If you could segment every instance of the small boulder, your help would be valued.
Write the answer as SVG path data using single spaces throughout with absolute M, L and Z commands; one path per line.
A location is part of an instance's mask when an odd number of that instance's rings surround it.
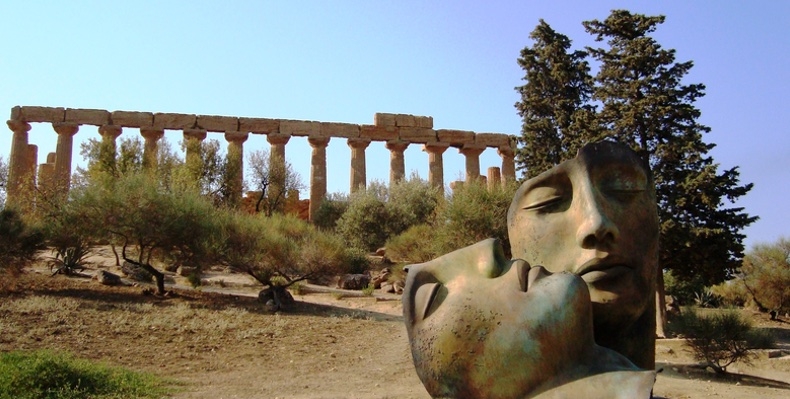
M 386 282 L 388 283 L 382 283 L 380 286 L 380 288 L 381 292 L 386 293 L 394 293 L 395 291 L 393 284 Z
M 404 281 L 399 280 L 394 282 L 393 281 L 394 291 L 395 293 L 401 295 L 399 294 L 403 294 L 403 292 L 405 285 Z
M 94 275 L 93 279 L 95 279 L 101 284 L 111 286 L 116 286 L 122 284 L 121 277 L 117 275 L 104 270 L 100 270 Z
M 347 274 L 339 277 L 337 284 L 337 288 L 349 290 L 361 290 L 365 288 L 369 285 L 371 281 L 371 277 L 366 274 Z
M 121 271 L 123 275 L 130 279 L 135 281 L 146 282 L 150 282 L 153 280 L 153 276 L 150 273 L 140 266 L 129 262 L 125 260 L 121 266 Z
M 375 255 L 378 256 L 385 256 L 386 252 L 386 248 L 382 247 L 383 248 L 379 248 L 375 251 Z

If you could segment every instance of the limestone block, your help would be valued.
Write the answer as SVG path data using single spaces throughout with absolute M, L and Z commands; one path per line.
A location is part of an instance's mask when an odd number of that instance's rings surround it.
M 164 113 L 156 113 L 154 116 L 153 127 L 163 129 L 180 130 L 187 129 L 191 129 L 195 126 L 196 120 L 196 115 L 192 114 Z
M 147 127 L 152 126 L 154 117 L 152 112 L 147 112 L 117 111 L 112 111 L 111 116 L 112 124 L 124 127 Z
M 414 115 L 400 114 L 395 114 L 395 122 L 396 126 L 401 127 L 416 127 L 416 121 Z
M 416 127 L 429 128 L 433 129 L 433 117 L 429 116 L 415 116 Z
M 91 109 L 65 109 L 65 122 L 70 123 L 74 123 L 82 125 L 91 125 L 100 126 L 109 124 L 110 120 L 110 114 L 107 110 Z
M 482 145 L 490 147 L 504 147 L 509 145 L 509 138 L 506 134 L 492 133 L 477 133 L 475 136 L 475 144 Z
M 322 127 L 320 122 L 293 120 L 280 120 L 280 133 L 287 134 L 293 136 L 302 136 L 302 137 L 311 135 L 320 134 Z
M 276 119 L 260 118 L 247 118 L 244 117 L 238 118 L 239 122 L 239 131 L 260 134 L 278 133 L 280 130 L 280 120 Z
M 399 129 L 399 139 L 403 141 L 414 143 L 428 143 L 437 141 L 437 132 L 431 129 L 412 127 L 404 127 Z
M 209 131 L 218 132 L 237 131 L 239 126 L 239 121 L 237 117 L 205 115 L 197 115 L 197 127 Z
M 374 125 L 379 126 L 396 126 L 396 115 L 387 113 L 376 113 L 374 116 Z
M 15 107 L 12 111 L 12 120 L 19 120 L 27 122 L 63 122 L 65 117 L 65 112 L 64 108 L 45 107 L 33 106 L 25 106 L 21 107 Z
M 387 126 L 365 125 L 360 125 L 360 137 L 364 138 L 368 138 L 372 140 L 379 141 L 386 141 L 395 140 L 399 138 L 399 129 L 395 127 Z
M 340 123 L 324 122 L 320 124 L 320 135 L 328 137 L 355 138 L 360 137 L 360 126 L 356 124 Z
M 437 130 L 437 134 L 439 142 L 445 142 L 455 147 L 460 147 L 467 144 L 473 144 L 475 141 L 475 136 L 474 132 L 470 131 L 455 130 L 445 129 Z

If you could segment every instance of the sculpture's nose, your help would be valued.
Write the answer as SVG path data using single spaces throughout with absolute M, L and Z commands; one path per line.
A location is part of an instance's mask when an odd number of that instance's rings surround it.
M 582 191 L 578 198 L 578 206 L 576 210 L 580 219 L 580 223 L 576 235 L 576 240 L 579 246 L 585 249 L 594 249 L 602 246 L 611 244 L 619 238 L 619 229 L 612 219 L 605 200 L 601 195 L 596 193 L 594 189 L 591 187 Z

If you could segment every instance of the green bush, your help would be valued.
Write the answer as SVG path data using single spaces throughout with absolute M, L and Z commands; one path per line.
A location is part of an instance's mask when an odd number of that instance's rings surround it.
M 472 182 L 455 189 L 443 208 L 437 217 L 437 230 L 438 252 L 444 254 L 475 243 L 488 238 L 498 238 L 502 243 L 506 255 L 510 257 L 510 246 L 507 231 L 507 214 L 514 194 L 518 186 L 514 184 L 489 190 L 483 182 Z
M 80 399 L 84 398 L 103 399 L 142 398 L 159 398 L 169 393 L 166 382 L 150 374 L 138 373 L 119 368 L 114 368 L 74 358 L 70 355 L 44 351 L 30 352 L 17 352 L 0 353 L 0 399 Z
M 0 211 L 0 272 L 8 272 L 12 274 L 16 274 L 23 268 L 35 260 L 36 253 L 44 247 L 43 235 L 39 229 L 31 227 L 24 222 L 16 211 L 12 209 L 6 208 Z
M 715 286 L 711 287 L 711 291 L 720 298 L 721 305 L 729 307 L 745 307 L 751 304 L 750 297 L 748 292 L 741 279 L 735 279 L 733 280 L 729 280 Z
M 728 366 L 737 361 L 749 363 L 755 355 L 752 349 L 770 347 L 772 339 L 764 333 L 753 328 L 750 322 L 733 311 L 716 311 L 705 315 L 701 315 L 693 309 L 683 311 L 674 322 L 674 328 L 686 337 L 686 343 L 695 359 L 702 362 L 718 373 L 725 373 Z
M 326 197 L 321 203 L 313 219 L 314 225 L 324 230 L 335 231 L 338 221 L 346 211 L 349 205 L 349 199 L 347 195 L 339 193 L 333 193 Z
M 433 238 L 435 238 L 435 227 L 428 224 L 420 224 L 411 227 L 399 235 L 392 238 L 386 243 L 387 255 L 390 259 L 397 261 L 406 261 L 412 263 L 420 263 L 429 261 L 441 255 L 436 249 L 437 245 Z

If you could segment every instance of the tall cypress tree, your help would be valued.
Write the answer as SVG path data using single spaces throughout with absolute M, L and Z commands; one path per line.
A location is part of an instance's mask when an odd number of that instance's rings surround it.
M 696 276 L 713 285 L 731 276 L 739 266 L 743 256 L 743 235 L 740 231 L 757 219 L 744 212 L 743 208 L 729 206 L 731 202 L 748 193 L 753 184 L 740 185 L 737 166 L 719 173 L 718 166 L 708 153 L 715 145 L 703 142 L 702 136 L 711 129 L 697 122 L 700 114 L 694 103 L 705 94 L 703 84 L 684 84 L 683 80 L 693 66 L 693 61 L 675 63 L 675 50 L 662 48 L 650 35 L 665 20 L 664 16 L 648 16 L 615 9 L 604 21 L 593 20 L 582 23 L 598 42 L 606 41 L 608 48 L 586 48 L 592 57 L 601 63 L 592 97 L 603 105 L 597 116 L 602 132 L 595 137 L 609 136 L 628 144 L 650 163 L 655 178 L 660 221 L 660 266 L 682 280 L 689 280 Z
M 557 33 L 543 19 L 529 36 L 534 42 L 533 47 L 525 47 L 522 51 L 518 63 L 525 71 L 525 84 L 515 88 L 521 94 L 521 101 L 515 105 L 523 120 L 522 134 L 519 138 L 520 146 L 516 153 L 516 160 L 527 178 L 532 177 L 575 154 L 576 149 L 580 147 L 584 136 L 593 126 L 594 108 L 589 102 L 594 88 L 585 50 L 569 52 L 571 41 L 567 36 Z

